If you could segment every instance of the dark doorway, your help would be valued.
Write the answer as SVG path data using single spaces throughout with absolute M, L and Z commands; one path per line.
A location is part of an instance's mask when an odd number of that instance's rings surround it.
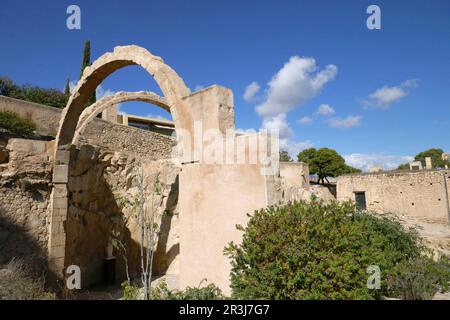
M 356 206 L 358 210 L 366 210 L 366 199 L 365 192 L 355 192 L 355 196 Z

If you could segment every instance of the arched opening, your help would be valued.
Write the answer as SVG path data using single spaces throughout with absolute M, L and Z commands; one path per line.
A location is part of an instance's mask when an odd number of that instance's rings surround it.
M 101 261 L 107 246 L 111 241 L 111 234 L 114 229 L 122 230 L 121 238 L 131 245 L 127 253 L 129 260 L 135 261 L 139 252 L 135 234 L 139 231 L 135 223 L 128 224 L 133 214 L 123 215 L 124 206 L 121 202 L 137 192 L 135 164 L 140 161 L 138 156 L 129 157 L 119 153 L 95 148 L 91 145 L 84 145 L 79 148 L 74 147 L 81 133 L 97 114 L 112 104 L 130 101 L 142 101 L 154 104 L 168 111 L 172 114 L 176 128 L 180 126 L 177 109 L 184 106 L 182 99 L 191 93 L 181 78 L 159 58 L 142 48 L 133 46 L 115 48 L 114 52 L 103 55 L 91 66 L 85 69 L 83 76 L 75 88 L 63 113 L 57 137 L 54 165 L 49 238 L 49 260 L 51 270 L 62 276 L 64 268 L 70 264 L 76 264 L 81 267 L 85 283 L 95 283 L 101 275 Z M 85 104 L 99 84 L 115 71 L 129 65 L 138 65 L 145 69 L 156 81 L 165 97 L 160 97 L 150 92 L 120 93 L 103 99 L 84 110 Z M 150 188 L 155 179 L 160 180 L 160 173 L 164 172 L 164 182 L 166 186 L 156 200 L 158 208 L 173 217 L 161 218 L 161 229 L 169 232 L 177 206 L 178 180 L 177 165 L 172 161 L 159 161 L 170 156 L 165 148 L 152 158 L 149 154 L 156 150 L 149 146 L 149 152 L 142 152 L 150 156 L 147 162 L 141 164 Z M 151 139 L 141 138 L 142 133 L 136 133 L 137 141 L 153 140 L 157 145 L 168 145 L 167 141 L 155 134 Z M 157 245 L 163 250 L 176 251 L 177 247 L 167 249 L 168 234 L 163 244 L 164 235 Z M 169 261 L 160 264 L 162 270 L 169 268 L 174 251 L 170 257 L 161 257 Z M 117 141 L 123 143 L 120 132 L 114 132 Z M 153 196 L 149 210 L 153 210 L 155 200 Z
M 170 113 L 170 109 L 165 98 L 159 96 L 152 92 L 119 92 L 111 96 L 106 97 L 98 101 L 84 110 L 80 116 L 78 122 L 74 135 L 73 139 L 72 144 L 76 144 L 79 139 L 80 135 L 86 127 L 92 120 L 109 107 L 126 102 L 135 101 L 139 101 L 155 105 Z

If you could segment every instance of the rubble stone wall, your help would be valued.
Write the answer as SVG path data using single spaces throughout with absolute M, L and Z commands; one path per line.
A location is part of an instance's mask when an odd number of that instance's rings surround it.
M 450 194 L 449 190 L 450 182 L 450 171 L 446 170 L 422 170 L 424 171 L 402 172 L 394 172 L 348 175 L 339 177 L 337 181 L 337 197 L 338 201 L 350 200 L 355 201 L 355 192 L 365 192 L 367 209 L 381 213 L 389 213 L 414 216 L 424 218 L 432 222 L 445 223 L 449 221 Z

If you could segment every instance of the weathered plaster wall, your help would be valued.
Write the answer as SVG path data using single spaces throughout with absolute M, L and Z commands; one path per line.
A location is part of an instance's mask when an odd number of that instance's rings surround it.
M 450 180 L 450 171 L 446 170 L 440 171 L 425 171 L 381 173 L 342 176 L 337 179 L 337 197 L 338 201 L 352 200 L 355 201 L 355 192 L 365 192 L 366 196 L 367 209 L 382 213 L 387 212 L 425 218 L 430 221 L 441 223 L 447 223 L 449 218 L 450 196 L 449 190 Z
M 236 224 L 246 225 L 248 218 L 247 214 L 267 206 L 267 177 L 261 174 L 261 166 L 257 164 L 214 165 L 200 164 L 196 163 L 183 166 L 180 176 L 180 185 L 190 185 L 190 188 L 180 188 L 180 206 L 183 210 L 180 219 L 181 244 L 180 259 L 180 287 L 193 286 L 198 286 L 204 278 L 220 287 L 226 294 L 230 294 L 230 262 L 223 254 L 224 247 L 231 241 L 239 244 L 243 234 L 235 228 Z

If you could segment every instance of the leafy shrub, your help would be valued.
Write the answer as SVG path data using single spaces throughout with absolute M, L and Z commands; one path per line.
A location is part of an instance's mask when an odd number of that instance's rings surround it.
M 32 135 L 35 129 L 35 125 L 33 122 L 24 119 L 20 117 L 15 113 L 10 111 L 0 111 L 0 127 L 4 128 L 10 131 L 15 134 L 23 136 L 28 136 Z
M 56 299 L 56 295 L 53 293 L 45 290 L 45 279 L 44 274 L 38 277 L 34 276 L 32 271 L 29 268 L 26 263 L 19 259 L 15 259 L 10 261 L 7 265 L 0 269 L 0 300 L 52 300 Z
M 180 291 L 178 290 L 170 291 L 167 286 L 167 284 L 163 281 L 156 288 L 152 288 L 151 295 L 151 299 L 156 300 L 221 300 L 225 298 L 221 291 L 218 287 L 213 284 L 210 284 L 204 287 L 201 287 L 202 281 L 198 287 L 188 287 L 184 290 Z
M 136 286 L 134 286 L 127 281 L 126 281 L 122 283 L 122 290 L 123 294 L 122 299 L 125 300 L 138 300 L 139 296 L 139 292 L 140 288 Z
M 436 287 L 441 286 L 443 291 L 447 291 L 449 278 L 450 266 L 449 259 L 446 257 L 442 257 L 436 262 L 429 259 L 412 259 L 404 261 L 393 268 L 392 272 L 387 274 L 387 284 L 391 297 L 400 298 L 411 300 L 415 300 L 432 299 L 436 291 Z
M 405 229 L 394 217 L 382 217 L 363 212 L 357 212 L 352 203 L 336 203 L 328 204 L 312 199 L 311 203 L 303 202 L 296 202 L 285 205 L 271 207 L 254 213 L 245 229 L 241 226 L 236 227 L 244 232 L 242 245 L 229 244 L 224 252 L 232 258 L 232 270 L 231 274 L 233 297 L 244 299 L 379 299 L 385 296 L 401 298 L 425 299 L 433 295 L 440 287 L 445 288 L 450 280 L 449 269 L 438 265 L 425 255 L 427 251 L 415 229 Z M 379 266 L 381 273 L 381 286 L 380 290 L 368 288 L 367 284 L 370 274 L 367 273 L 369 265 Z M 407 294 L 409 289 L 404 287 L 405 281 L 412 280 L 408 275 L 420 273 L 418 269 L 423 269 L 422 276 L 413 279 L 413 287 L 423 289 L 414 291 L 414 295 Z M 392 286 L 393 282 L 401 286 Z
M 152 288 L 150 296 L 152 300 L 220 300 L 225 298 L 219 288 L 213 284 L 210 284 L 204 287 L 201 287 L 202 281 L 198 287 L 188 287 L 184 290 L 169 290 L 165 281 L 163 281 L 156 287 Z M 123 295 L 123 300 L 138 300 L 140 295 L 140 288 L 129 283 L 126 281 L 122 283 Z
M 10 79 L 5 77 L 0 77 L 0 95 L 7 96 L 13 98 L 32 102 L 54 107 L 60 108 L 64 108 L 68 101 L 68 97 L 62 92 L 58 90 L 54 89 L 49 89 L 32 86 L 28 84 L 20 86 L 16 84 Z

